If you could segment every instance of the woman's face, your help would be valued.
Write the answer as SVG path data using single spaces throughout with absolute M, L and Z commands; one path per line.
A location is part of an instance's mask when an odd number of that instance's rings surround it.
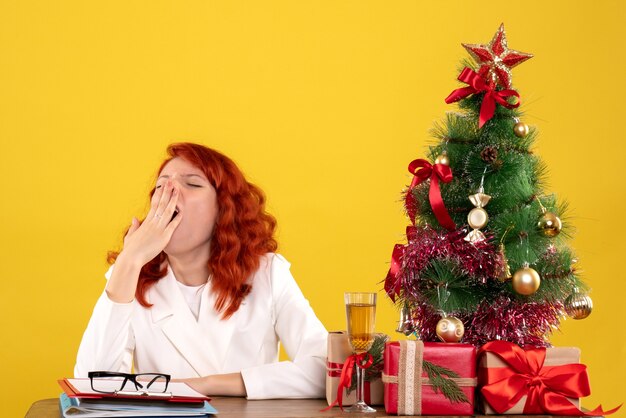
M 178 212 L 182 213 L 182 220 L 174 232 L 169 243 L 163 251 L 169 255 L 181 255 L 206 247 L 207 255 L 210 248 L 210 242 L 218 214 L 218 208 L 216 192 L 203 172 L 187 161 L 177 156 L 166 164 L 159 175 L 156 185 L 157 188 L 165 186 L 167 181 L 171 181 L 174 188 L 178 189 L 179 195 L 176 207 Z

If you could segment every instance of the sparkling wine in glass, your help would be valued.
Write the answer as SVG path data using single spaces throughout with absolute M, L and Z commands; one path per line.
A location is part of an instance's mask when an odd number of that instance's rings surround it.
M 346 315 L 349 340 L 352 349 L 355 354 L 360 354 L 365 352 L 370 349 L 374 340 L 375 317 L 376 307 L 376 293 L 354 292 L 347 292 L 345 296 Z M 357 385 L 356 402 L 345 411 L 349 412 L 375 412 L 375 410 L 366 404 L 363 399 L 364 373 L 363 369 L 357 366 L 356 370 Z

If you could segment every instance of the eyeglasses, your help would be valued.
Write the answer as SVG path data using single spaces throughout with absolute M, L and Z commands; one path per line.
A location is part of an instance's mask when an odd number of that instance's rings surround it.
M 171 376 L 166 374 L 150 373 L 131 374 L 106 371 L 92 371 L 87 373 L 91 383 L 91 388 L 96 392 L 108 394 L 131 394 L 136 395 L 138 392 L 145 395 L 158 394 L 162 394 L 166 392 Z M 129 381 L 134 385 L 135 392 L 125 392 L 124 388 Z

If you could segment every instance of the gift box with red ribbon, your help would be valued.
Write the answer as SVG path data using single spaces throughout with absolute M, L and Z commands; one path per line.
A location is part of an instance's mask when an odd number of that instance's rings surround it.
M 328 344 L 326 386 L 326 397 L 329 405 L 350 406 L 356 401 L 356 390 L 348 391 L 351 385 L 352 377 L 357 360 L 354 356 L 349 343 L 348 335 L 344 332 L 330 332 L 328 336 Z M 372 369 L 365 377 L 370 377 L 370 380 L 365 380 L 363 390 L 364 401 L 369 405 L 383 405 L 383 386 L 380 373 L 371 373 Z M 357 361 L 362 365 L 366 364 L 364 361 L 364 356 Z M 386 338 L 382 333 L 377 335 Z M 373 363 L 366 367 L 376 366 Z
M 388 342 L 385 347 L 383 376 L 385 409 L 388 414 L 409 415 L 474 415 L 474 395 L 476 383 L 476 349 L 473 345 L 450 343 L 435 343 L 412 341 Z
M 580 353 L 579 348 L 532 348 L 524 349 L 513 343 L 502 341 L 493 341 L 484 345 L 479 351 L 478 375 L 482 408 L 486 414 L 538 414 L 584 416 L 595 416 L 611 414 L 620 407 L 604 412 L 600 406 L 592 411 L 581 412 L 579 398 L 590 395 L 590 386 L 585 365 L 579 363 Z

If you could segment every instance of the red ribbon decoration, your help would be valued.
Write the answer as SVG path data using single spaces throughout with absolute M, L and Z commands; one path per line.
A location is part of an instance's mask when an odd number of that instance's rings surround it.
M 386 292 L 393 302 L 395 303 L 395 299 L 397 295 L 399 295 L 401 287 L 401 281 L 398 277 L 401 267 L 401 260 L 404 254 L 404 246 L 397 243 L 394 247 L 391 260 L 391 265 L 386 278 L 384 286 Z
M 523 414 L 536 414 L 600 416 L 615 413 L 622 405 L 609 411 L 603 411 L 601 405 L 589 412 L 582 412 L 566 398 L 579 398 L 587 396 L 591 393 L 585 364 L 569 364 L 557 366 L 543 366 L 546 354 L 546 348 L 531 348 L 525 350 L 513 343 L 502 341 L 493 341 L 485 344 L 479 351 L 479 355 L 485 352 L 490 352 L 501 358 L 510 367 L 504 368 L 486 368 L 487 383 L 481 388 L 481 393 L 494 410 L 499 414 L 503 414 L 517 404 L 523 396 L 527 396 Z
M 421 159 L 416 159 L 411 162 L 408 167 L 409 172 L 414 175 L 410 186 L 405 198 L 405 204 L 409 216 L 413 225 L 408 227 L 406 233 L 409 241 L 416 236 L 415 220 L 416 212 L 416 203 L 412 191 L 413 188 L 420 183 L 430 178 L 429 198 L 430 204 L 438 221 L 442 226 L 451 231 L 456 229 L 456 225 L 449 214 L 442 199 L 439 184 L 440 180 L 445 183 L 449 183 L 453 178 L 453 174 L 449 166 L 442 164 L 430 164 L 427 160 Z M 394 303 L 397 295 L 399 295 L 401 287 L 401 281 L 397 278 L 401 268 L 401 259 L 404 253 L 404 246 L 400 245 L 395 245 L 392 256 L 390 269 L 385 280 L 385 290 Z
M 401 280 L 399 280 L 398 275 L 400 272 L 402 264 L 402 260 L 406 246 L 399 244 L 395 244 L 391 260 L 391 265 L 385 280 L 384 289 L 393 302 L 395 303 L 395 298 L 400 294 L 401 286 Z M 407 240 L 410 242 L 416 238 L 417 234 L 417 230 L 415 226 L 409 225 L 406 229 Z
M 411 190 L 418 184 L 430 178 L 429 200 L 435 216 L 440 224 L 447 229 L 451 231 L 456 229 L 456 226 L 449 214 L 442 199 L 439 184 L 440 180 L 445 183 L 449 183 L 453 178 L 452 172 L 449 166 L 442 164 L 430 164 L 427 160 L 421 159 L 416 159 L 411 162 L 408 167 L 409 172 L 414 175 L 413 179 L 406 196 L 406 206 L 409 211 L 409 215 L 413 224 L 415 223 L 415 211 L 410 208 L 415 208 L 414 197 Z
M 365 351 L 364 353 L 356 354 L 347 357 L 342 369 L 337 391 L 337 396 L 334 402 L 322 411 L 326 411 L 339 404 L 340 409 L 343 411 L 343 407 L 342 402 L 344 389 L 349 388 L 351 385 L 352 377 L 356 366 L 364 370 L 370 367 L 373 363 L 373 358 L 371 354 Z
M 342 363 L 327 362 L 327 366 L 328 370 L 327 373 L 329 377 L 341 377 L 341 370 L 344 364 Z M 369 405 L 371 402 L 371 391 L 370 386 L 371 386 L 369 381 L 365 380 L 364 382 L 363 391 L 364 402 Z
M 497 103 L 509 109 L 516 108 L 520 105 L 519 94 L 514 90 L 508 89 L 496 91 L 494 86 L 489 84 L 475 72 L 466 66 L 458 77 L 458 80 L 470 85 L 468 87 L 460 88 L 453 91 L 444 101 L 448 104 L 456 102 L 472 94 L 485 92 L 480 111 L 479 118 L 479 129 L 489 120 L 493 117 Z M 513 104 L 509 103 L 506 99 L 513 96 L 519 99 Z
M 326 365 L 328 370 L 327 372 L 328 376 L 333 377 L 340 377 L 341 375 L 341 370 L 337 370 L 343 368 L 344 363 L 339 363 L 329 362 L 327 361 Z

